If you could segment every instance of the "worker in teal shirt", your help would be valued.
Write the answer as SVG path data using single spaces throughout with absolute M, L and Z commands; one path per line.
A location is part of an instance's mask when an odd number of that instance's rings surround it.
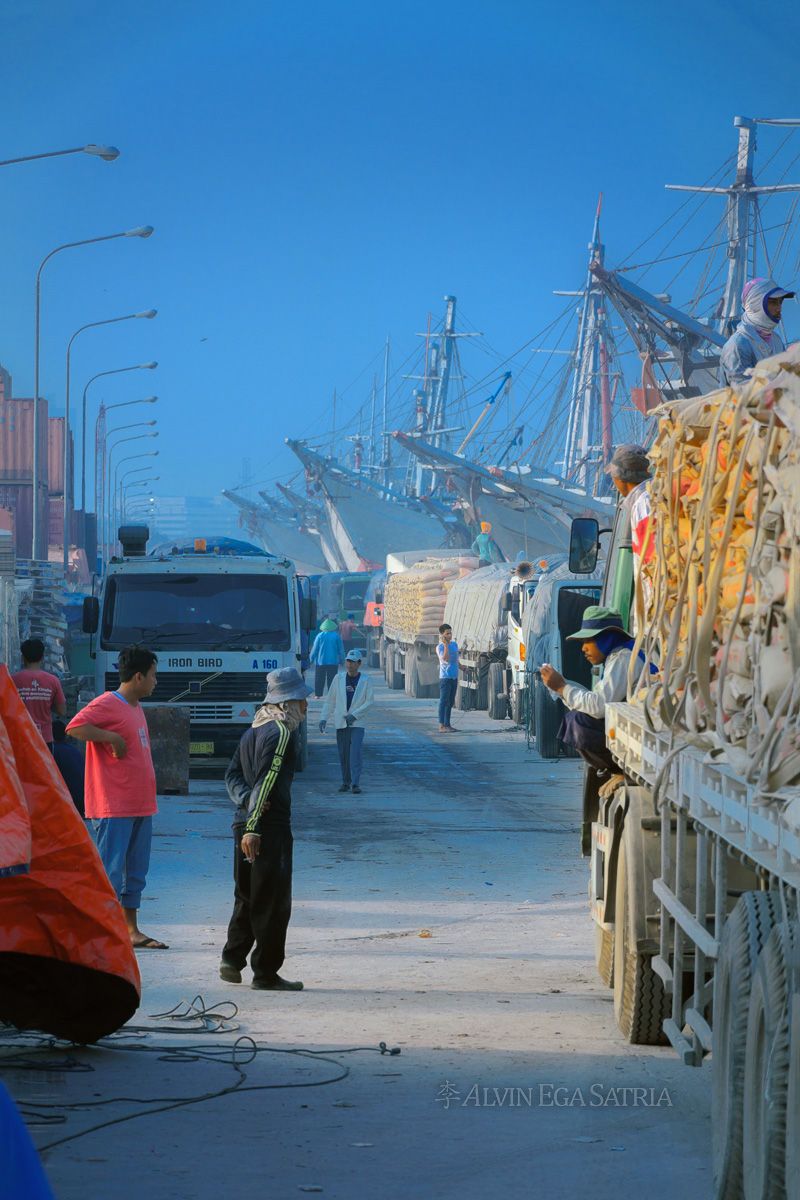
M 481 531 L 472 543 L 471 550 L 479 559 L 483 560 L 483 565 L 503 561 L 502 555 L 490 535 L 492 527 L 489 522 L 481 522 Z
M 310 660 L 315 666 L 315 699 L 321 699 L 325 689 L 336 676 L 339 666 L 345 663 L 345 652 L 341 636 L 338 632 L 336 624 L 332 619 L 326 619 L 321 626 L 310 653 Z

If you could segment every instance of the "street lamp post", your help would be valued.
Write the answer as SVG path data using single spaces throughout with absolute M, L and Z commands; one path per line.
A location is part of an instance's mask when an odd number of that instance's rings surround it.
M 39 494 L 40 480 L 39 457 L 40 432 L 39 409 L 40 308 L 40 293 L 41 275 L 44 265 L 57 253 L 66 249 L 124 237 L 135 237 L 148 238 L 153 232 L 153 226 L 141 226 L 130 230 L 96 238 L 86 239 L 58 247 L 49 253 L 41 262 L 36 276 L 35 304 L 34 388 L 33 483 L 32 557 L 36 559 L 39 547 Z
M 106 525 L 104 514 L 104 543 L 107 533 L 110 544 L 110 518 L 113 513 L 113 507 L 115 500 L 114 492 L 107 486 L 105 477 L 106 469 L 104 464 L 104 476 L 103 487 L 106 511 L 109 515 L 109 521 Z M 111 456 L 116 447 L 129 441 L 145 437 L 158 437 L 158 432 L 151 434 L 134 435 L 117 441 L 110 446 L 106 456 L 104 444 L 104 458 L 108 468 L 108 484 L 110 484 L 110 470 Z M 135 423 L 109 431 L 106 437 L 131 428 L 154 425 L 156 421 Z
M 120 151 L 112 146 L 97 145 L 91 143 L 84 146 L 58 151 L 32 155 L 1 161 L 0 166 L 10 165 L 18 163 L 31 161 L 81 152 L 98 157 L 106 161 L 113 161 L 119 157 Z
M 144 457 L 154 457 L 159 455 L 158 451 L 146 452 L 136 455 L 131 455 L 119 460 L 115 468 L 114 485 L 114 489 L 109 496 L 109 503 L 114 504 L 115 500 L 117 480 L 117 472 L 122 463 Z M 110 550 L 113 544 L 116 539 L 109 527 L 109 532 L 108 550 Z M 109 509 L 109 526 L 111 526 L 114 509 Z M 150 435 L 139 435 L 144 437 L 157 435 Z M 136 440 L 134 439 L 124 439 L 127 440 Z
M 145 364 L 139 364 L 129 367 L 100 372 L 90 378 L 83 391 L 82 410 L 82 439 L 81 462 L 81 510 L 83 515 L 82 522 L 82 531 L 84 544 L 86 535 L 86 497 L 85 493 L 86 473 L 85 465 L 87 396 L 88 388 L 97 378 L 107 375 L 124 372 L 135 369 L 157 369 L 158 363 L 153 361 Z M 95 506 L 97 502 L 97 489 L 95 485 Z M 97 422 L 95 442 L 97 446 Z M 149 401 L 155 401 L 156 397 L 151 397 Z M 141 401 L 134 401 L 126 403 L 133 403 Z
M 158 397 L 152 396 L 106 406 L 101 403 L 95 427 L 95 502 L 96 518 L 101 530 L 104 523 L 106 504 L 106 441 L 109 436 L 118 430 L 105 431 L 105 417 L 108 411 L 115 408 L 141 403 L 154 403 L 158 401 Z M 101 439 L 100 432 L 100 424 L 103 420 L 103 433 Z M 104 546 L 102 539 L 100 539 L 101 553 Z
M 66 355 L 65 406 L 63 450 L 64 504 L 64 524 L 63 570 L 66 578 L 68 572 L 69 524 L 70 511 L 69 502 L 74 498 L 69 495 L 68 482 L 68 445 L 70 398 L 70 358 L 72 345 L 76 337 L 86 329 L 130 319 L 142 318 L 151 319 L 157 315 L 157 310 L 149 309 L 133 314 L 89 323 L 79 328 L 72 336 L 68 344 Z M 82 449 L 81 464 L 82 482 L 85 469 L 85 408 L 84 406 L 82 430 Z M 82 516 L 82 524 L 85 530 L 85 521 Z M 83 502 L 83 482 L 82 484 L 82 504 Z
M 127 521 L 131 511 L 128 507 L 128 495 L 131 489 L 136 488 L 142 488 L 161 479 L 157 476 L 151 476 L 142 480 L 135 479 L 126 484 L 121 481 L 121 490 L 123 498 L 122 503 L 122 519 Z M 143 500 L 144 496 L 134 497 L 134 502 L 137 500 Z

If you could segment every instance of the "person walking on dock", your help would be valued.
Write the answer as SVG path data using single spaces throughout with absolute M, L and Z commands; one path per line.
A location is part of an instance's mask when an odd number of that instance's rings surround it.
M 142 932 L 138 926 L 138 913 L 150 863 L 153 815 L 157 812 L 155 774 L 152 761 L 147 723 L 140 701 L 151 695 L 157 683 L 157 657 L 150 649 L 133 644 L 120 651 L 118 662 L 120 689 L 99 695 L 74 717 L 66 729 L 72 737 L 86 742 L 85 804 L 86 816 L 93 820 L 98 851 L 109 879 L 121 903 L 133 947 L 137 949 L 168 949 L 165 944 Z
M 308 698 L 312 693 L 295 668 L 285 667 L 268 673 L 266 696 L 234 754 L 225 776 L 228 794 L 237 807 L 233 823 L 235 901 L 219 969 L 220 978 L 229 983 L 242 983 L 241 973 L 249 956 L 253 974 L 253 990 L 302 991 L 302 982 L 283 979 L 278 973 L 284 962 L 286 937 L 291 914 L 292 865 L 291 786 L 294 777 L 299 726 L 306 715 Z
M 323 708 L 319 725 L 320 732 L 324 733 L 329 719 L 333 719 L 336 731 L 342 778 L 341 792 L 353 791 L 356 795 L 361 792 L 360 784 L 363 746 L 365 731 L 363 723 L 365 716 L 374 703 L 374 689 L 372 681 L 367 675 L 361 673 L 362 654 L 355 648 L 348 653 L 346 661 L 346 673 L 338 675 L 331 686 Z
M 326 619 L 322 624 L 313 644 L 310 654 L 310 660 L 315 666 L 315 680 L 314 693 L 316 699 L 322 699 L 326 686 L 330 686 L 339 668 L 345 661 L 345 650 L 335 622 L 331 619 Z
M 25 706 L 52 753 L 53 745 L 52 713 L 62 716 L 66 714 L 66 702 L 60 682 L 57 677 L 43 670 L 42 665 L 45 653 L 44 643 L 39 639 L 28 639 L 20 646 L 24 669 L 11 676 Z
M 439 719 L 439 732 L 457 732 L 451 725 L 451 714 L 455 700 L 458 683 L 458 646 L 453 637 L 452 627 L 446 623 L 439 626 L 440 640 L 437 646 L 437 653 L 439 660 L 439 681 L 440 695 L 438 715 Z

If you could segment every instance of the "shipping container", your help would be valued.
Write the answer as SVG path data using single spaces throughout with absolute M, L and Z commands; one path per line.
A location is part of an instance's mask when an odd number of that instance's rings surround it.
M 20 399 L 8 400 L 3 397 L 0 401 L 0 480 L 13 484 L 31 483 L 32 478 L 33 448 L 33 399 Z M 49 437 L 48 402 L 40 397 L 39 404 L 40 442 L 39 451 L 39 478 L 46 483 L 48 476 L 48 443 Z
M 26 559 L 31 557 L 32 531 L 32 484 L 11 484 L 0 480 L 0 506 L 9 510 L 12 516 L 12 527 L 14 547 L 17 557 Z M 40 498 L 40 522 L 43 529 L 49 524 L 49 503 L 45 485 L 41 484 L 39 492 Z
M 48 423 L 49 427 L 48 448 L 48 489 L 50 497 L 63 496 L 64 489 L 63 482 L 63 451 L 64 417 L 50 417 Z M 74 496 L 74 444 L 71 432 L 69 438 L 69 459 L 68 463 L 70 496 Z

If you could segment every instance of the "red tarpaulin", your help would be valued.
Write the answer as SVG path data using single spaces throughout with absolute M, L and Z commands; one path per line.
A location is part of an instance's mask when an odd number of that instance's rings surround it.
M 0 1020 L 20 1028 L 34 1028 L 79 1042 L 91 1042 L 119 1028 L 134 1014 L 140 1001 L 141 985 L 137 962 L 119 902 L 108 881 L 96 849 L 48 749 L 23 704 L 4 664 L 0 668 Z

